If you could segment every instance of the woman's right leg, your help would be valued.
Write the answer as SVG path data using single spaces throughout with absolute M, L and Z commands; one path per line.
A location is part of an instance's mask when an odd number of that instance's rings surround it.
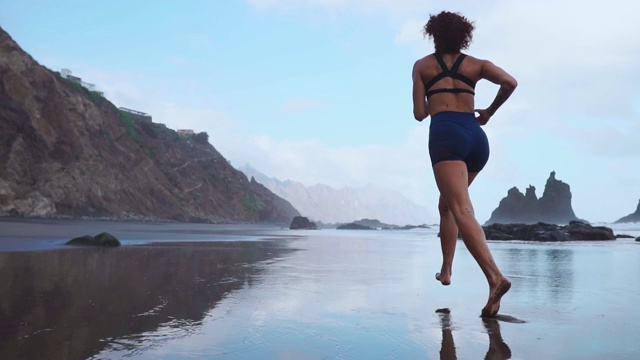
M 440 238 L 443 261 L 440 272 L 436 274 L 436 279 L 440 281 L 445 286 L 451 284 L 452 269 L 452 265 L 455 253 L 459 230 L 454 217 L 451 211 L 441 196 L 440 195 L 438 207 L 440 218 Z M 478 173 L 468 173 L 468 186 L 470 186 Z
M 465 245 L 479 265 L 486 277 L 490 288 L 488 301 L 482 312 L 482 316 L 495 316 L 499 310 L 501 297 L 509 290 L 511 283 L 502 275 L 495 262 L 487 245 L 483 229 L 476 220 L 468 192 L 469 178 L 466 165 L 463 161 L 440 161 L 433 166 L 436 182 L 442 198 L 450 210 L 460 231 Z
M 442 197 L 440 197 L 438 207 L 440 218 L 440 222 L 439 233 L 441 245 L 442 257 L 443 260 L 440 272 L 436 274 L 436 279 L 446 286 L 451 284 L 452 267 L 458 234 L 458 227 L 452 214 Z

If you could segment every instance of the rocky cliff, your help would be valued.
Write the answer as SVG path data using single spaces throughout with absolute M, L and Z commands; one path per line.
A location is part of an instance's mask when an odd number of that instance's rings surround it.
M 567 224 L 573 220 L 578 220 L 572 208 L 570 186 L 562 181 L 555 179 L 555 171 L 550 174 L 546 183 L 542 198 L 538 199 L 535 193 L 535 187 L 531 186 L 526 189 L 526 193 L 522 194 L 516 187 L 511 188 L 508 192 L 507 196 L 501 200 L 498 207 L 492 213 L 490 218 L 484 225 L 499 223 L 520 223 L 531 224 L 542 222 L 556 224 Z
M 206 133 L 188 136 L 182 136 L 160 124 L 138 120 L 117 108 L 102 96 L 64 78 L 40 65 L 26 53 L 0 27 L 0 215 L 191 221 L 239 221 L 289 223 L 294 216 L 299 214 L 290 204 L 255 181 L 250 181 L 238 171 L 208 142 Z
M 640 200 L 637 207 L 637 208 L 634 213 L 632 213 L 617 220 L 615 223 L 623 223 L 640 222 Z

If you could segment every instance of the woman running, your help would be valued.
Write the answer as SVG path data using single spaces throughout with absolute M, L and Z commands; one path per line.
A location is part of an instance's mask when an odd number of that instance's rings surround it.
M 435 52 L 416 61 L 413 70 L 413 109 L 415 120 L 422 121 L 430 115 L 429 151 L 434 174 L 439 191 L 440 236 L 443 259 L 441 270 L 435 277 L 444 285 L 451 284 L 452 266 L 457 239 L 459 232 L 466 246 L 486 276 L 489 286 L 489 298 L 481 314 L 486 317 L 493 317 L 498 313 L 502 296 L 510 289 L 511 283 L 500 271 L 489 250 L 483 229 L 476 219 L 468 191 L 468 187 L 485 165 L 489 156 L 489 144 L 481 125 L 485 125 L 517 87 L 517 81 L 505 71 L 487 60 L 483 60 L 461 53 L 471 43 L 474 24 L 460 14 L 444 11 L 437 15 L 432 15 L 424 28 L 424 34 L 434 41 Z M 485 109 L 474 109 L 475 84 L 482 78 L 500 86 L 494 101 Z

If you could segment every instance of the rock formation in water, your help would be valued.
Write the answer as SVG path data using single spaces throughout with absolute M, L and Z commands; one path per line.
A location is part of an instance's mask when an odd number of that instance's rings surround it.
M 310 220 L 306 217 L 301 216 L 298 216 L 294 217 L 290 225 L 290 229 L 293 230 L 308 229 L 312 230 L 316 230 L 318 229 L 317 225 L 313 222 L 309 221 Z
M 341 230 L 374 230 L 376 229 L 366 225 L 364 225 L 354 222 L 352 223 L 338 225 L 336 229 Z
M 640 222 L 640 200 L 637 207 L 637 208 L 634 213 L 632 213 L 617 220 L 615 223 L 623 223 Z
M 207 140 L 206 133 L 181 135 L 163 125 L 135 117 L 117 108 L 99 93 L 90 90 L 41 66 L 18 46 L 4 30 L 0 28 L 0 215 L 59 217 L 222 222 L 230 221 L 288 223 L 298 212 L 287 202 L 231 166 L 228 162 Z
M 583 241 L 616 240 L 616 236 L 611 228 L 600 226 L 593 226 L 581 221 L 571 221 L 568 225 L 562 226 L 554 224 L 541 223 L 533 224 L 504 224 L 496 223 L 483 227 L 487 240 L 515 240 L 538 241 Z
M 519 223 L 532 224 L 540 222 L 559 224 L 567 224 L 571 221 L 578 220 L 572 208 L 571 201 L 571 194 L 569 185 L 555 178 L 555 171 L 552 171 L 547 181 L 545 187 L 542 197 L 538 199 L 535 193 L 535 187 L 530 186 L 523 195 L 515 186 L 509 190 L 507 196 L 501 200 L 498 207 L 492 213 L 490 219 L 484 224 L 505 223 Z

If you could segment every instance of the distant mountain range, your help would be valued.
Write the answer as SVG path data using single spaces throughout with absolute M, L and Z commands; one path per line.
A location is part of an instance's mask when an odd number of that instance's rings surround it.
M 435 219 L 425 207 L 416 204 L 397 192 L 391 190 L 368 185 L 361 188 L 349 188 L 335 189 L 327 185 L 319 184 L 307 186 L 299 182 L 289 180 L 283 181 L 269 177 L 248 164 L 238 169 L 246 174 L 249 180 L 253 178 L 275 194 L 291 203 L 302 215 L 308 217 L 312 220 L 327 223 L 345 223 L 363 219 L 375 219 L 385 223 L 400 225 L 410 224 L 415 225 L 435 223 Z

